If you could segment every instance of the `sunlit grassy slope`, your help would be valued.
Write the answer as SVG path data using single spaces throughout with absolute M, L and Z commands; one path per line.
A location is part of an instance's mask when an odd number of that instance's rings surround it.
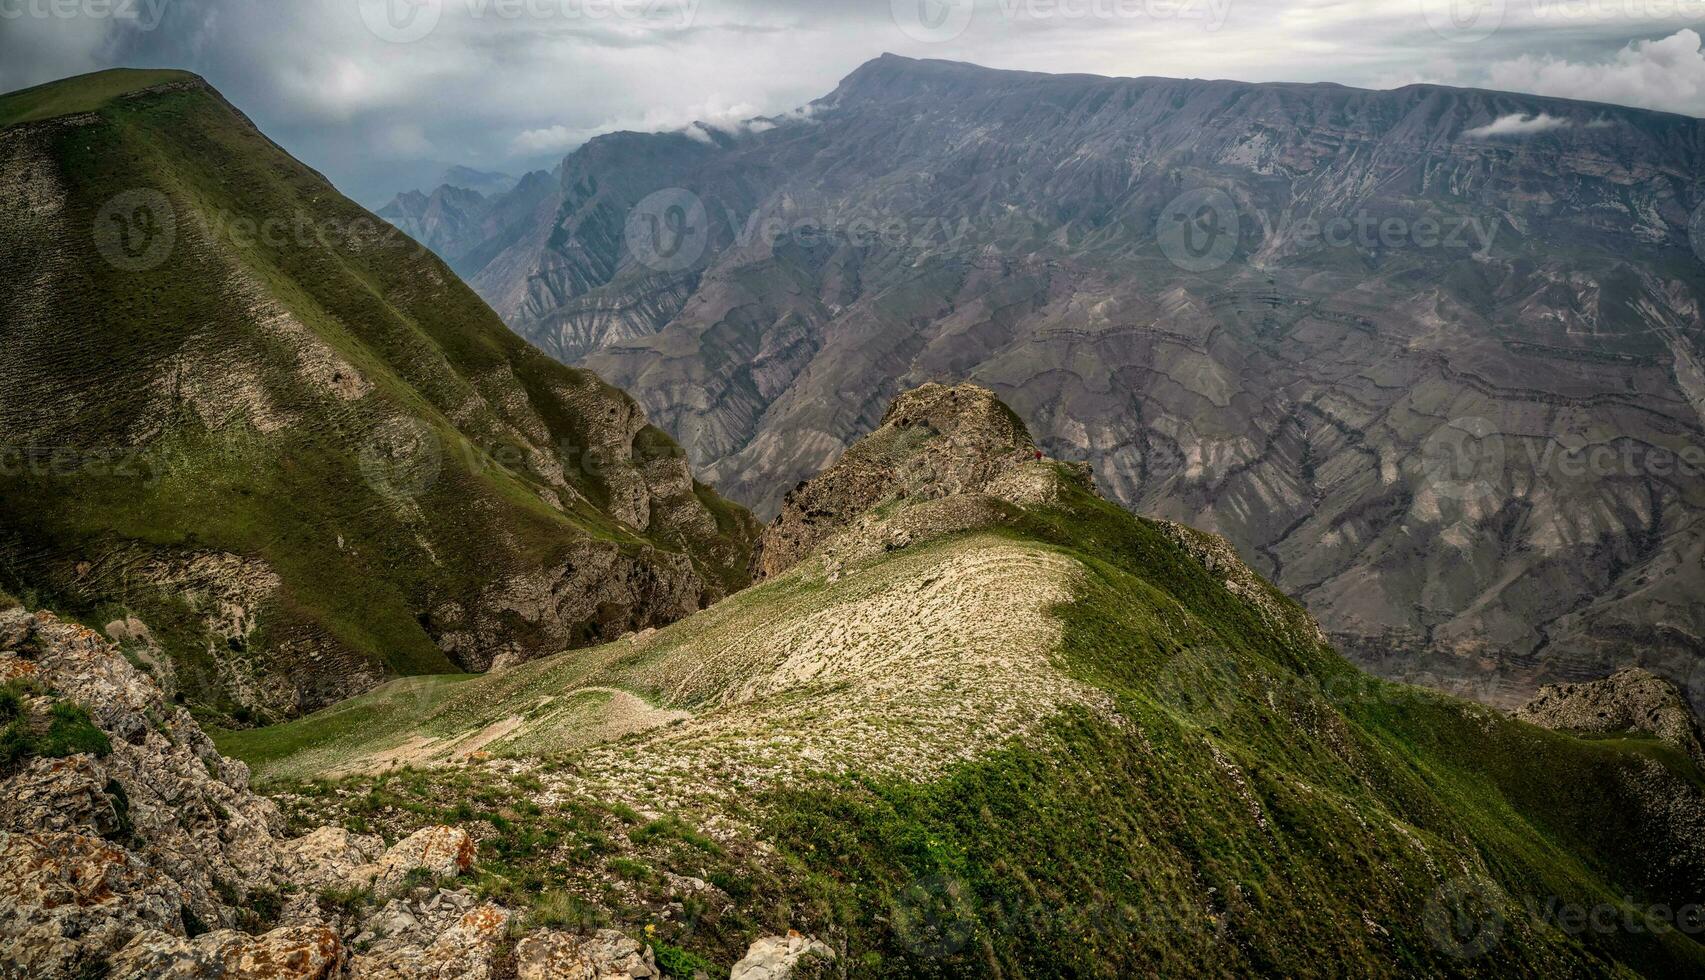
M 832 940 L 857 976 L 1127 976 L 1698 975 L 1705 961 L 1697 941 L 1676 930 L 1584 929 L 1559 908 L 1678 909 L 1702 897 L 1699 856 L 1651 799 L 1698 800 L 1700 776 L 1683 756 L 1642 740 L 1583 740 L 1521 724 L 1480 706 L 1367 678 L 1316 641 L 1301 610 L 1272 592 L 1229 587 L 1161 528 L 1071 487 L 1056 505 L 1002 506 L 1003 518 L 982 529 L 870 553 L 841 567 L 818 558 L 662 632 L 461 683 L 411 681 L 291 725 L 220 738 L 221 748 L 255 762 L 264 781 L 359 821 L 473 820 L 493 892 L 519 902 L 570 893 L 622 924 L 651 922 L 632 881 L 587 885 L 641 860 L 676 874 L 709 877 L 735 899 L 728 916 L 665 923 L 658 937 L 727 967 L 753 932 L 795 927 Z M 513 782 L 483 766 L 443 765 L 471 735 L 499 731 L 480 751 L 525 763 Z M 640 811 L 673 828 L 723 827 L 711 843 L 679 828 L 666 849 L 609 816 Z M 380 769 L 330 784 L 297 779 L 354 765 Z M 435 740 L 410 756 L 386 755 L 420 734 Z

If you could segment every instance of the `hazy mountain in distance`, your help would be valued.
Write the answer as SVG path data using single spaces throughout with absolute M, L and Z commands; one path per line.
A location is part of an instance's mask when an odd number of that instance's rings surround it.
M 762 514 L 874 424 L 893 394 L 922 380 L 972 378 L 999 391 L 1055 455 L 1091 461 L 1103 489 L 1130 508 L 1222 531 L 1248 561 L 1306 604 L 1358 660 L 1399 676 L 1433 675 L 1489 702 L 1514 703 L 1544 680 L 1586 679 L 1631 661 L 1686 680 L 1705 649 L 1705 346 L 1700 313 L 1705 271 L 1687 228 L 1704 194 L 1705 122 L 1661 112 L 1423 84 L 1384 92 L 1318 85 L 1048 75 L 882 56 L 803 111 L 709 134 L 617 134 L 596 138 L 564 160 L 556 187 L 511 210 L 529 223 L 453 246 L 461 272 L 517 331 L 560 360 L 591 366 L 630 390 L 718 484 Z M 633 249 L 633 230 L 672 241 Z

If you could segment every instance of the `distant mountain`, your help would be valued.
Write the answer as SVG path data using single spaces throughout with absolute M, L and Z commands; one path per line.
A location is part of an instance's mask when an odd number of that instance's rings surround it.
M 485 669 L 675 620 L 744 585 L 754 529 L 749 515 L 694 480 L 678 447 L 625 395 L 588 372 L 562 367 L 517 338 L 443 264 L 281 151 L 195 75 L 113 70 L 0 97 L 0 310 L 0 582 L 13 593 L 132 636 L 136 619 L 164 652 L 161 680 L 191 704 L 233 718 L 287 716 L 368 689 L 391 675 Z
M 519 183 L 519 179 L 504 173 L 483 171 L 458 165 L 447 169 L 439 181 L 440 186 L 448 186 L 472 191 L 487 196 L 499 195 L 510 191 Z
M 1705 123 L 1680 115 L 1435 85 L 1374 92 L 1333 86 L 1043 75 L 884 55 L 800 112 L 708 134 L 615 134 L 595 139 L 564 160 L 556 187 L 508 210 L 524 224 L 501 223 L 453 246 L 459 270 L 516 330 L 556 358 L 592 367 L 632 391 L 720 486 L 764 515 L 776 513 L 783 493 L 875 426 L 893 394 L 923 380 L 973 378 L 999 391 L 1055 455 L 1091 461 L 1106 492 L 1133 509 L 1222 531 L 1248 561 L 1309 607 L 1355 658 L 1391 675 L 1427 678 L 1497 704 L 1516 704 L 1543 682 L 1588 679 L 1630 662 L 1685 681 L 1705 653 L 1705 266 L 1690 244 L 1688 223 L 1705 196 Z

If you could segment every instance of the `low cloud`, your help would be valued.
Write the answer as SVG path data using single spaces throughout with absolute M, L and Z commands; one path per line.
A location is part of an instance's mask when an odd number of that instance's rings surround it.
M 1483 139 L 1503 137 L 1523 137 L 1568 127 L 1573 124 L 1568 120 L 1541 112 L 1533 115 L 1518 113 L 1507 114 L 1486 125 L 1467 130 L 1462 135 L 1469 139 Z
M 1491 88 L 1649 108 L 1705 117 L 1705 55 L 1700 34 L 1691 29 L 1684 29 L 1658 40 L 1635 40 L 1603 62 L 1578 62 L 1550 56 L 1523 56 L 1491 65 L 1486 76 Z

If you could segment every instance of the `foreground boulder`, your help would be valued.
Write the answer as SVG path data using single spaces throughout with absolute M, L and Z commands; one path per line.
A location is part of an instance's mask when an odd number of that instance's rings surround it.
M 745 957 L 733 967 L 730 980 L 789 980 L 804 960 L 833 960 L 833 951 L 823 943 L 791 930 L 786 936 L 762 938 L 752 944 Z
M 284 835 L 284 819 L 275 804 L 250 790 L 246 766 L 221 757 L 198 724 L 110 642 L 82 626 L 15 606 L 0 613 L 0 673 L 10 733 L 46 729 L 39 737 L 13 739 L 0 769 L 0 977 L 158 977 L 293 978 L 430 976 L 473 977 L 488 971 L 511 913 L 493 906 L 449 903 L 450 912 L 351 961 L 348 944 L 365 926 L 323 911 L 316 897 L 321 890 L 372 891 L 382 898 L 425 877 L 428 891 L 471 868 L 476 846 L 458 827 L 427 827 L 386 849 L 379 838 L 328 826 L 293 840 Z M 437 973 L 409 972 L 430 962 Z

